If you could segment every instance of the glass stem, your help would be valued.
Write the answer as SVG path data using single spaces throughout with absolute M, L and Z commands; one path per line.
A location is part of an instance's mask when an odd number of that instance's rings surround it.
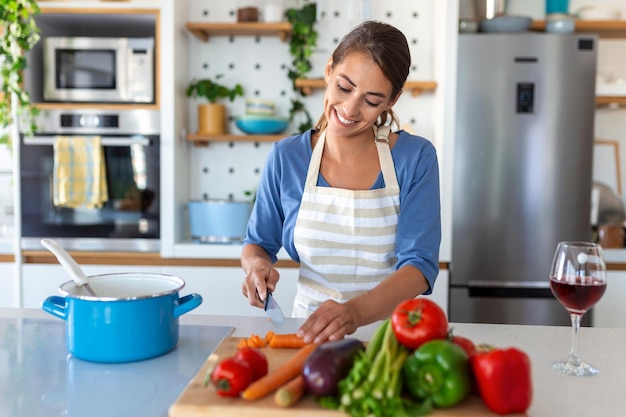
M 578 314 L 570 314 L 571 321 L 572 325 L 572 341 L 571 350 L 569 354 L 568 361 L 571 365 L 578 366 L 580 363 L 580 359 L 577 352 L 578 332 L 580 327 L 580 323 L 582 315 Z

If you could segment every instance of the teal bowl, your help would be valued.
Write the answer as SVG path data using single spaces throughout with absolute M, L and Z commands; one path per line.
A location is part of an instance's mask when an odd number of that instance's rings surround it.
M 258 134 L 278 134 L 283 132 L 287 127 L 289 123 L 289 119 L 287 118 L 267 116 L 257 115 L 244 115 L 246 116 L 237 117 L 235 121 L 238 128 L 245 133 L 253 135 Z

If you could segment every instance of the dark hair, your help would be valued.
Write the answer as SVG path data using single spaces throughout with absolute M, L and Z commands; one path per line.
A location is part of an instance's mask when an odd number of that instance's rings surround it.
M 391 99 L 396 98 L 401 92 L 408 76 L 411 63 L 411 58 L 408 44 L 406 38 L 402 32 L 392 25 L 376 21 L 365 21 L 356 27 L 343 38 L 336 48 L 332 55 L 332 63 L 333 67 L 342 62 L 350 53 L 357 52 L 369 55 L 392 85 Z M 388 122 L 399 124 L 393 111 L 390 109 L 383 113 L 377 122 L 377 125 L 383 125 Z M 323 113 L 316 125 L 316 129 L 323 130 L 328 123 Z

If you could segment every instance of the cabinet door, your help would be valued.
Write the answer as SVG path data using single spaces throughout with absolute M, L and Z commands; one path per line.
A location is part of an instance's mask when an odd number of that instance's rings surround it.
M 592 322 L 594 327 L 626 328 L 626 306 L 624 303 L 624 294 L 626 294 L 626 271 L 609 271 L 607 274 L 607 289 L 601 299 L 592 309 Z
M 185 282 L 185 286 L 181 292 L 181 296 L 191 293 L 198 293 L 204 298 L 201 305 L 189 313 L 194 314 L 228 315 L 243 316 L 266 316 L 263 310 L 249 305 L 247 300 L 242 296 L 242 285 L 244 278 L 243 270 L 238 267 L 170 267 L 163 267 L 163 273 L 174 275 L 182 278 Z M 278 268 L 281 277 L 274 295 L 286 316 L 290 316 L 296 291 L 296 284 L 298 272 L 298 268 Z
M 0 263 L 0 308 L 11 307 L 17 307 L 18 305 L 17 301 L 15 298 L 15 290 L 14 267 L 14 263 Z

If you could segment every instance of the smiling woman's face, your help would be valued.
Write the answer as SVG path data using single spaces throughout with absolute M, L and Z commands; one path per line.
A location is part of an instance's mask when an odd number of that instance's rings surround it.
M 356 136 L 366 131 L 370 134 L 371 128 L 382 112 L 391 108 L 397 99 L 391 99 L 392 85 L 379 68 L 369 56 L 357 52 L 348 54 L 343 61 L 333 67 L 331 61 L 327 64 L 325 75 L 327 86 L 324 102 L 324 111 L 328 124 L 327 130 L 338 136 Z

